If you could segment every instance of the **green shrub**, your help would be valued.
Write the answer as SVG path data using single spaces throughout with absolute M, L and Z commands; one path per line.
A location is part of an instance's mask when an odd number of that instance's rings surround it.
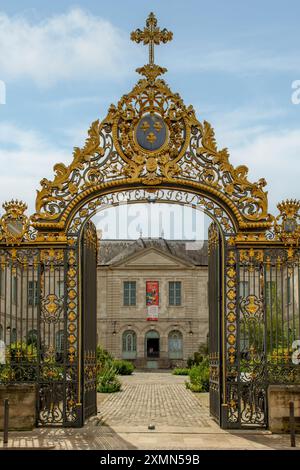
M 98 380 L 97 391 L 103 393 L 110 393 L 119 391 L 121 388 L 121 383 L 117 377 L 116 376 L 116 369 L 111 366 L 104 370 L 103 369 L 102 375 L 98 376 Z
M 189 370 L 191 369 L 185 368 L 174 368 L 172 372 L 173 375 L 179 375 L 183 376 L 185 375 L 189 375 Z
M 114 368 L 116 369 L 116 373 L 120 375 L 131 375 L 134 369 L 134 365 L 130 362 L 125 360 L 114 360 L 113 363 Z
M 0 365 L 0 384 L 7 384 L 14 381 L 15 377 L 15 374 L 11 366 L 7 365 Z
M 189 356 L 187 360 L 187 367 L 190 369 L 193 365 L 193 357 Z
M 98 382 L 105 373 L 106 371 L 112 367 L 113 367 L 113 358 L 111 354 L 100 346 L 97 346 L 97 378 Z
M 37 348 L 32 344 L 29 345 L 25 342 L 12 342 L 6 349 L 6 365 L 0 366 L 0 383 L 6 383 L 24 381 L 28 381 L 32 382 L 36 380 L 37 372 L 36 374 L 37 356 Z
M 6 352 L 8 362 L 16 363 L 21 362 L 28 362 L 32 363 L 37 361 L 37 348 L 32 344 L 29 345 L 25 342 L 14 342 L 16 343 L 12 343 L 7 347 Z
M 97 364 L 99 368 L 105 367 L 108 364 L 112 364 L 113 360 L 113 358 L 111 354 L 106 350 L 104 349 L 99 345 L 97 347 Z
M 100 346 L 97 346 L 97 391 L 104 393 L 110 393 L 119 391 L 121 388 L 121 383 L 117 377 L 117 374 L 124 375 L 129 375 L 133 373 L 134 367 L 132 363 L 128 361 L 120 360 L 114 360 L 113 356 Z
M 187 365 L 189 369 L 190 368 L 203 362 L 207 358 L 208 354 L 208 350 L 207 345 L 203 344 L 201 344 L 198 349 L 198 351 L 194 352 L 193 356 L 190 356 L 187 361 Z
M 205 392 L 209 391 L 209 365 L 207 357 L 198 365 L 192 367 L 189 372 L 189 381 L 185 382 L 187 388 L 195 392 Z

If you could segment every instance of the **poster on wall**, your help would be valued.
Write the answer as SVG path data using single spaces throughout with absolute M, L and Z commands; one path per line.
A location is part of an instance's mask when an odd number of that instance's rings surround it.
M 146 297 L 147 317 L 147 321 L 157 321 L 158 319 L 159 307 L 159 282 L 157 281 L 147 281 L 146 284 Z

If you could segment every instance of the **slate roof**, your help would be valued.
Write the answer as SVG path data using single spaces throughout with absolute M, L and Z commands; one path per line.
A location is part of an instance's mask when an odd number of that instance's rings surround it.
M 193 240 L 188 241 L 182 240 L 167 240 L 163 238 L 140 238 L 136 240 L 116 240 L 112 239 L 108 240 L 100 240 L 100 247 L 98 253 L 98 264 L 104 266 L 110 266 L 121 262 L 131 256 L 137 253 L 142 253 L 144 250 L 152 247 L 164 253 L 169 254 L 183 260 L 184 261 L 199 266 L 207 266 L 208 262 L 208 244 L 207 240 L 194 242 Z

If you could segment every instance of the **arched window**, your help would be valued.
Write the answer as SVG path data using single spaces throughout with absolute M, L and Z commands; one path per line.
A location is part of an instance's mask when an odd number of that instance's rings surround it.
M 125 359 L 135 359 L 137 350 L 136 345 L 136 333 L 132 330 L 127 330 L 123 333 L 122 340 L 122 357 Z
M 172 359 L 182 359 L 183 357 L 183 339 L 182 334 L 179 330 L 174 330 L 169 333 L 168 343 L 169 347 L 169 358 Z

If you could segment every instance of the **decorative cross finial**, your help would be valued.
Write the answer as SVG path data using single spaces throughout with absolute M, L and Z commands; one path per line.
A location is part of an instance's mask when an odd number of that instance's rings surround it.
M 158 45 L 161 43 L 166 43 L 172 40 L 174 34 L 165 28 L 161 30 L 157 25 L 157 20 L 153 12 L 151 12 L 148 17 L 146 21 L 146 27 L 144 27 L 143 31 L 139 29 L 131 33 L 131 40 L 137 43 L 143 42 L 144 45 L 149 45 L 149 63 L 152 67 L 154 64 L 154 45 Z

